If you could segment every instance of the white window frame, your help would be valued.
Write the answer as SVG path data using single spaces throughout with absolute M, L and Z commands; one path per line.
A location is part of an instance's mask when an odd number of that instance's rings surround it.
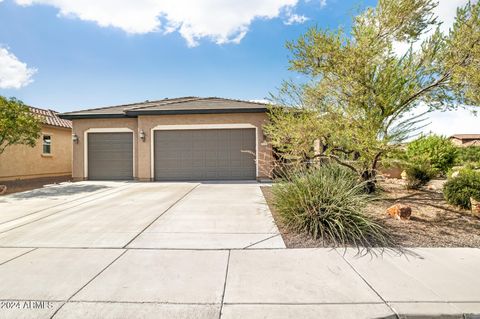
M 239 124 L 208 124 L 174 125 L 159 125 L 152 128 L 150 134 L 151 134 L 150 157 L 151 164 L 150 167 L 150 177 L 153 182 L 155 179 L 155 165 L 154 158 L 155 136 L 155 131 L 170 130 L 197 130 L 220 129 L 255 129 L 255 158 L 256 174 L 256 178 L 258 178 L 259 167 L 258 166 L 258 149 L 259 131 L 257 126 L 247 123 L 241 123 Z
M 47 132 L 43 133 L 42 131 L 42 137 L 41 141 L 42 143 L 42 156 L 49 157 L 53 156 L 53 134 Z M 45 136 L 49 136 L 50 138 L 50 153 L 44 153 L 44 138 Z
M 84 179 L 88 179 L 88 134 L 91 133 L 132 133 L 133 144 L 133 170 L 132 170 L 134 180 L 136 177 L 136 144 L 135 131 L 129 128 L 91 128 L 84 131 Z

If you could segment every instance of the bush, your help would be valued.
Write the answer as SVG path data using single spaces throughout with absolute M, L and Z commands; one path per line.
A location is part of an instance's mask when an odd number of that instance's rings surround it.
M 443 189 L 444 197 L 448 203 L 466 209 L 471 209 L 471 205 L 470 198 L 472 197 L 477 200 L 480 200 L 480 172 L 468 169 L 465 169 L 460 171 L 458 176 L 452 178 L 445 183 Z
M 480 147 L 478 146 L 473 146 L 469 147 L 466 147 L 458 148 L 458 152 L 457 150 L 458 155 L 456 159 L 456 165 L 462 166 L 467 164 L 470 163 L 480 163 Z
M 408 144 L 406 151 L 407 161 L 412 164 L 419 163 L 425 163 L 429 164 L 435 174 L 439 173 L 444 175 L 454 166 L 457 155 L 457 149 L 453 143 L 446 137 L 434 135 L 431 135 L 427 137 L 422 137 Z
M 274 205 L 286 226 L 298 232 L 306 232 L 315 239 L 321 239 L 329 243 L 345 245 L 350 244 L 368 247 L 375 245 L 387 246 L 391 244 L 389 237 L 382 226 L 368 217 L 364 213 L 367 204 L 372 198 L 364 192 L 364 184 L 358 182 L 358 176 L 348 169 L 334 164 L 325 164 L 318 168 L 302 169 L 287 174 L 286 178 L 274 184 L 272 189 Z
M 406 170 L 407 178 L 407 186 L 406 184 L 407 189 L 418 189 L 423 186 L 427 184 L 436 174 L 436 170 L 432 169 L 429 164 L 425 163 L 416 163 L 418 164 L 409 165 Z

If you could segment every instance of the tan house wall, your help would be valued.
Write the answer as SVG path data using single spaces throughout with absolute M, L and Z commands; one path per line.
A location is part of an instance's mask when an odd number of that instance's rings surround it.
M 266 113 L 240 113 L 238 114 L 213 114 L 177 115 L 139 116 L 138 118 L 124 119 L 85 119 L 73 120 L 73 131 L 79 138 L 79 143 L 73 145 L 73 179 L 78 180 L 85 179 L 84 168 L 84 135 L 86 130 L 93 128 L 128 128 L 134 130 L 134 146 L 135 150 L 134 154 L 135 160 L 134 178 L 140 181 L 151 181 L 151 145 L 152 129 L 160 125 L 188 125 L 229 124 L 251 124 L 257 128 L 258 166 L 258 174 L 257 178 L 261 179 L 265 178 L 269 178 L 272 167 L 272 151 L 270 146 L 266 143 L 262 128 L 267 119 Z M 142 129 L 146 136 L 145 141 L 139 140 L 139 133 Z
M 42 125 L 42 134 L 49 135 L 52 137 L 51 155 L 43 155 L 42 137 L 41 136 L 34 148 L 24 145 L 16 145 L 7 147 L 3 154 L 0 155 L 0 180 L 4 181 L 9 180 L 26 179 L 56 176 L 71 175 L 72 171 L 72 145 L 71 130 L 68 128 L 62 128 L 46 125 Z

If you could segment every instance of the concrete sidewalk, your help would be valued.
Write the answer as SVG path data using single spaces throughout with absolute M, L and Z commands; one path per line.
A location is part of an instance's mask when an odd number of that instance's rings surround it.
M 464 313 L 480 313 L 480 250 L 459 248 L 415 249 L 401 256 L 390 254 L 357 256 L 354 250 L 307 249 L 203 250 L 123 249 L 13 248 L 0 248 L 0 306 L 0 318 L 260 318 L 378 318 L 411 315 L 429 316 L 438 315 L 457 315 Z M 26 300 L 38 302 L 25 304 Z

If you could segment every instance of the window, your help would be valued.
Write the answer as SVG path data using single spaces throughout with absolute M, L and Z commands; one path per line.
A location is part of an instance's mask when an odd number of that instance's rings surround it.
M 43 135 L 43 154 L 47 154 L 47 155 L 51 154 L 51 136 L 49 135 Z

